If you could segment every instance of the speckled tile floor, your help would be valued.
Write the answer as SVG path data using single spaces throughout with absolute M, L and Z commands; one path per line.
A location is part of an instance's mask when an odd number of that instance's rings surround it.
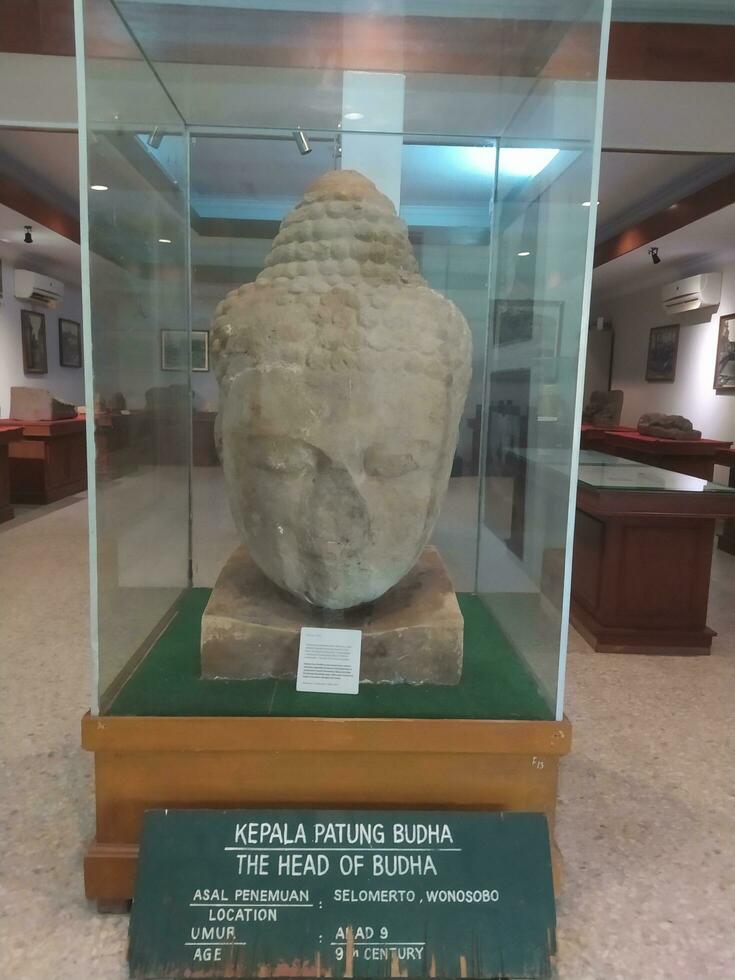
M 735 746 L 735 558 L 715 552 L 709 623 L 720 632 L 709 659 L 627 657 L 593 654 L 574 632 L 570 644 L 567 709 L 574 726 L 574 752 L 563 762 L 557 836 L 565 859 L 565 886 L 559 909 L 558 977 L 563 980 L 734 980 L 735 968 Z M 81 870 L 83 845 L 93 834 L 91 760 L 79 749 L 79 720 L 88 704 L 86 503 L 79 497 L 36 518 L 28 513 L 0 528 L 0 833 L 4 854 L 0 870 L 0 977 L 15 980 L 117 980 L 128 977 L 125 960 L 127 916 L 101 916 L 83 897 Z

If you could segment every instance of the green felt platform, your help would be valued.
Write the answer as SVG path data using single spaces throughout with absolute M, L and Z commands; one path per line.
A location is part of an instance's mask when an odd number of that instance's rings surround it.
M 182 596 L 175 616 L 105 713 L 115 716 L 274 716 L 447 718 L 550 720 L 554 717 L 538 686 L 479 599 L 466 593 L 458 596 L 465 622 L 463 675 L 459 686 L 364 684 L 356 696 L 298 693 L 294 681 L 268 679 L 245 681 L 205 680 L 200 677 L 199 643 L 201 618 L 210 594 L 209 589 L 192 589 Z

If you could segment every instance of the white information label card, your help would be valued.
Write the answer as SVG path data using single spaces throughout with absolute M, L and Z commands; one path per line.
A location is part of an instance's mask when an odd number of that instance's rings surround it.
M 359 690 L 360 660 L 362 632 L 358 630 L 319 628 L 301 628 L 296 688 L 302 692 L 315 692 L 356 695 Z

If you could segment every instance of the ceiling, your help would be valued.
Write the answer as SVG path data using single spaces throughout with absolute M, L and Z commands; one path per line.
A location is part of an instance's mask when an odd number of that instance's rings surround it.
M 595 269 L 593 276 L 593 303 L 601 299 L 639 291 L 652 286 L 671 282 L 686 275 L 708 271 L 708 264 L 735 261 L 735 203 L 655 240 L 661 262 L 657 265 L 653 264 L 646 245 L 625 254 Z
M 601 158 L 599 202 L 597 219 L 598 231 L 598 242 L 604 241 L 628 224 L 646 217 L 713 180 L 722 173 L 735 169 L 735 155 L 645 153 L 605 151 Z
M 53 200 L 56 205 L 71 215 L 75 215 L 78 210 L 79 189 L 78 182 L 78 137 L 76 132 L 53 132 L 33 130 L 0 130 L 0 174 L 13 177 L 36 191 L 40 196 Z
M 312 153 L 300 158 L 292 141 L 197 137 L 192 148 L 192 201 L 195 207 L 211 207 L 220 218 L 230 210 L 245 209 L 254 202 L 273 201 L 276 209 L 287 199 L 297 198 L 309 183 L 333 164 L 333 141 L 314 140 Z M 735 155 L 676 154 L 606 151 L 602 155 L 598 218 L 598 242 L 610 237 L 628 223 L 641 219 L 735 167 Z M 432 206 L 448 212 L 453 208 L 487 215 L 491 184 L 487 149 L 427 144 L 404 146 L 402 202 L 406 207 Z M 72 215 L 78 208 L 77 135 L 72 133 L 0 130 L 0 174 L 13 177 Z M 46 271 L 70 282 L 79 282 L 79 248 L 50 233 L 48 238 L 36 227 L 32 258 L 36 264 L 47 261 Z M 595 272 L 595 288 L 617 288 L 623 279 L 652 272 L 649 264 L 632 253 Z M 0 256 L 21 260 L 31 257 L 27 246 L 22 245 L 23 216 L 4 208 L 0 212 L 0 238 L 11 238 L 13 248 L 0 242 Z M 118 179 L 128 188 L 132 177 L 126 160 L 105 157 L 105 173 L 93 176 L 112 185 Z M 674 233 L 678 259 L 689 248 L 693 261 L 705 250 L 712 252 L 701 239 Z M 129 197 L 128 211 L 134 207 L 135 195 Z M 728 241 L 716 239 L 717 246 L 728 247 Z M 299 173 L 298 188 L 294 184 L 294 168 Z M 714 219 L 711 228 L 722 227 Z
M 194 195 L 245 200 L 290 198 L 294 196 L 293 170 L 298 164 L 299 182 L 304 188 L 321 173 L 333 166 L 333 141 L 312 140 L 312 153 L 300 159 L 291 141 L 198 137 L 192 142 L 192 191 Z M 598 219 L 598 242 L 614 234 L 620 221 L 638 220 L 681 195 L 712 181 L 717 174 L 735 169 L 735 155 L 604 151 L 601 162 Z M 76 133 L 0 129 L 0 174 L 13 176 L 72 215 L 78 210 L 78 143 Z M 484 161 L 467 163 L 465 147 L 409 144 L 403 149 L 405 174 L 402 199 L 411 204 L 486 206 L 489 192 L 488 172 Z M 484 152 L 479 146 L 468 152 Z
M 198 136 L 194 140 L 191 162 L 192 190 L 197 197 L 225 197 L 247 201 L 298 199 L 309 184 L 335 165 L 334 140 L 329 137 L 311 138 L 312 153 L 300 158 L 293 139 L 243 139 Z M 401 200 L 409 205 L 474 206 L 487 207 L 491 194 L 494 152 L 491 146 L 440 145 L 427 142 L 404 144 L 402 151 L 402 179 Z M 371 139 L 360 134 L 350 134 L 349 139 Z
M 33 222 L 27 217 L 0 204 L 0 259 L 15 267 L 43 273 L 67 283 L 80 284 L 80 249 L 77 244 L 62 236 Z M 33 244 L 28 245 L 24 243 L 24 227 L 27 223 L 32 225 Z

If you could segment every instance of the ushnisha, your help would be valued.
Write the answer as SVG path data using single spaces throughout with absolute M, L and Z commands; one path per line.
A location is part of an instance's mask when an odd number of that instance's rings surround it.
M 212 349 L 220 390 L 218 430 L 230 507 L 244 543 L 261 570 L 278 586 L 320 608 L 341 609 L 376 600 L 408 572 L 431 535 L 448 483 L 471 367 L 471 334 L 461 311 L 422 279 L 403 223 L 390 202 L 367 178 L 354 171 L 334 171 L 319 178 L 284 220 L 258 279 L 230 292 L 216 309 Z

